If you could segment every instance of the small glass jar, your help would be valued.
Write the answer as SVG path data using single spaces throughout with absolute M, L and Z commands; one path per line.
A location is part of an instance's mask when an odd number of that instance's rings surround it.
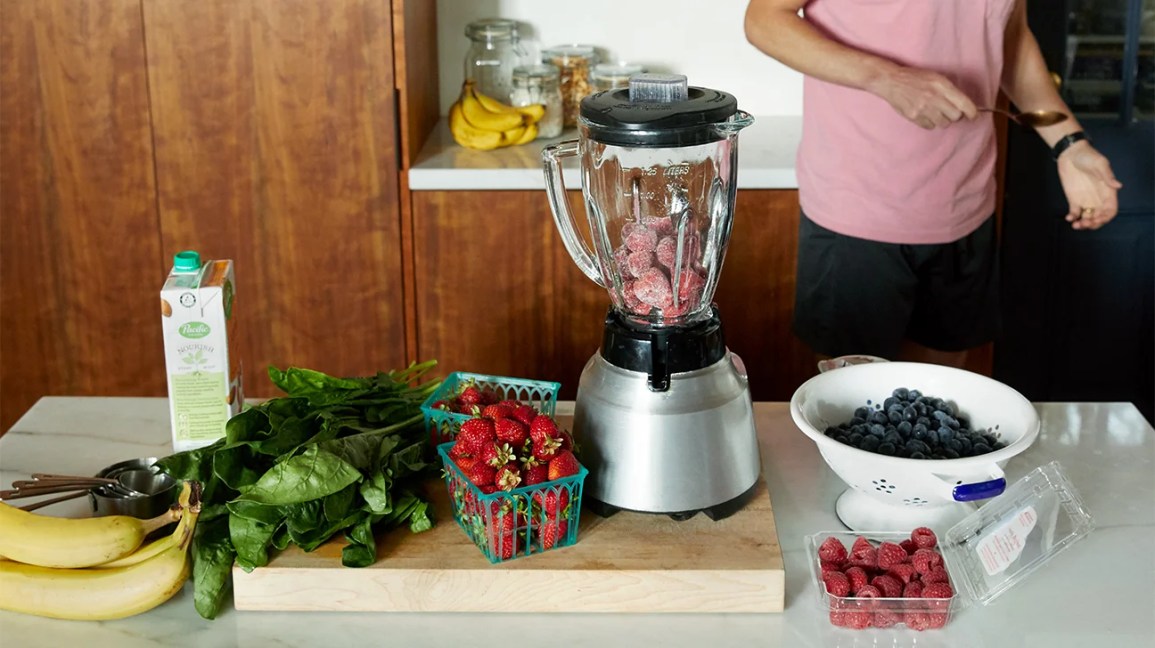
M 516 21 L 507 19 L 493 18 L 470 22 L 465 29 L 465 34 L 471 42 L 466 54 L 464 64 L 465 79 L 474 83 L 475 90 L 504 103 L 509 103 L 513 69 L 526 61 L 526 53 L 520 43 Z
M 563 105 L 563 126 L 572 127 L 577 125 L 581 99 L 591 93 L 590 78 L 590 69 L 596 62 L 596 54 L 593 46 L 581 45 L 567 45 L 546 49 L 542 54 L 543 61 L 557 66 L 560 72 L 560 88 Z
M 642 65 L 626 63 L 599 63 L 592 68 L 591 73 L 592 92 L 598 92 L 620 88 L 627 88 L 629 84 L 629 79 L 632 75 L 644 73 L 645 69 Z
M 563 130 L 563 102 L 559 84 L 560 78 L 559 69 L 554 65 L 546 63 L 537 65 L 516 67 L 512 77 L 511 105 L 516 106 L 543 104 L 545 108 L 544 116 L 537 122 L 539 137 L 550 138 L 560 136 Z

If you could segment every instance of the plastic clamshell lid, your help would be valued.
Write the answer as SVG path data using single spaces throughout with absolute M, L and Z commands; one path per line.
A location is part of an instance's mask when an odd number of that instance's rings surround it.
M 1035 469 L 948 531 L 940 546 L 956 584 L 961 580 L 970 599 L 986 605 L 1089 533 L 1095 526 L 1079 495 L 1058 462 L 1051 462 Z

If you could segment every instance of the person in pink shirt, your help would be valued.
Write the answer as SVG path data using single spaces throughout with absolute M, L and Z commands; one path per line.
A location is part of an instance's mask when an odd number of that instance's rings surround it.
M 1094 149 L 1058 93 L 1026 19 L 1026 0 L 749 0 L 745 18 L 746 37 L 759 50 L 804 74 L 802 139 L 796 159 L 801 208 L 794 329 L 819 355 L 859 354 L 963 366 L 967 350 L 993 340 L 998 330 L 997 248 L 994 222 L 997 148 L 993 116 L 978 107 L 994 107 L 1000 90 L 1021 110 L 1057 110 L 1070 116 L 1064 122 L 1036 129 L 1052 151 L 1070 208 L 1066 218 L 1074 229 L 1097 229 L 1116 216 L 1119 187 L 1107 159 Z

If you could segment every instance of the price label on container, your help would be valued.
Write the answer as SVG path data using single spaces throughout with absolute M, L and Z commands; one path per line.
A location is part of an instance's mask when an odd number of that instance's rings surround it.
M 1034 508 L 1028 505 L 1013 518 L 977 543 L 976 552 L 988 575 L 993 576 L 1004 571 L 1019 558 L 1024 548 L 1025 540 L 1036 525 L 1038 517 Z

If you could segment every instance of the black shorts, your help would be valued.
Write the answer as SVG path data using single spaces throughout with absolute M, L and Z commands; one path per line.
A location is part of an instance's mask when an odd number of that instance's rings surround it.
M 904 338 L 939 351 L 962 351 L 994 340 L 999 328 L 997 243 L 993 215 L 970 235 L 949 244 L 889 244 L 838 234 L 815 223 L 803 214 L 800 221 L 793 331 L 817 353 L 830 356 L 865 354 L 894 359 Z

